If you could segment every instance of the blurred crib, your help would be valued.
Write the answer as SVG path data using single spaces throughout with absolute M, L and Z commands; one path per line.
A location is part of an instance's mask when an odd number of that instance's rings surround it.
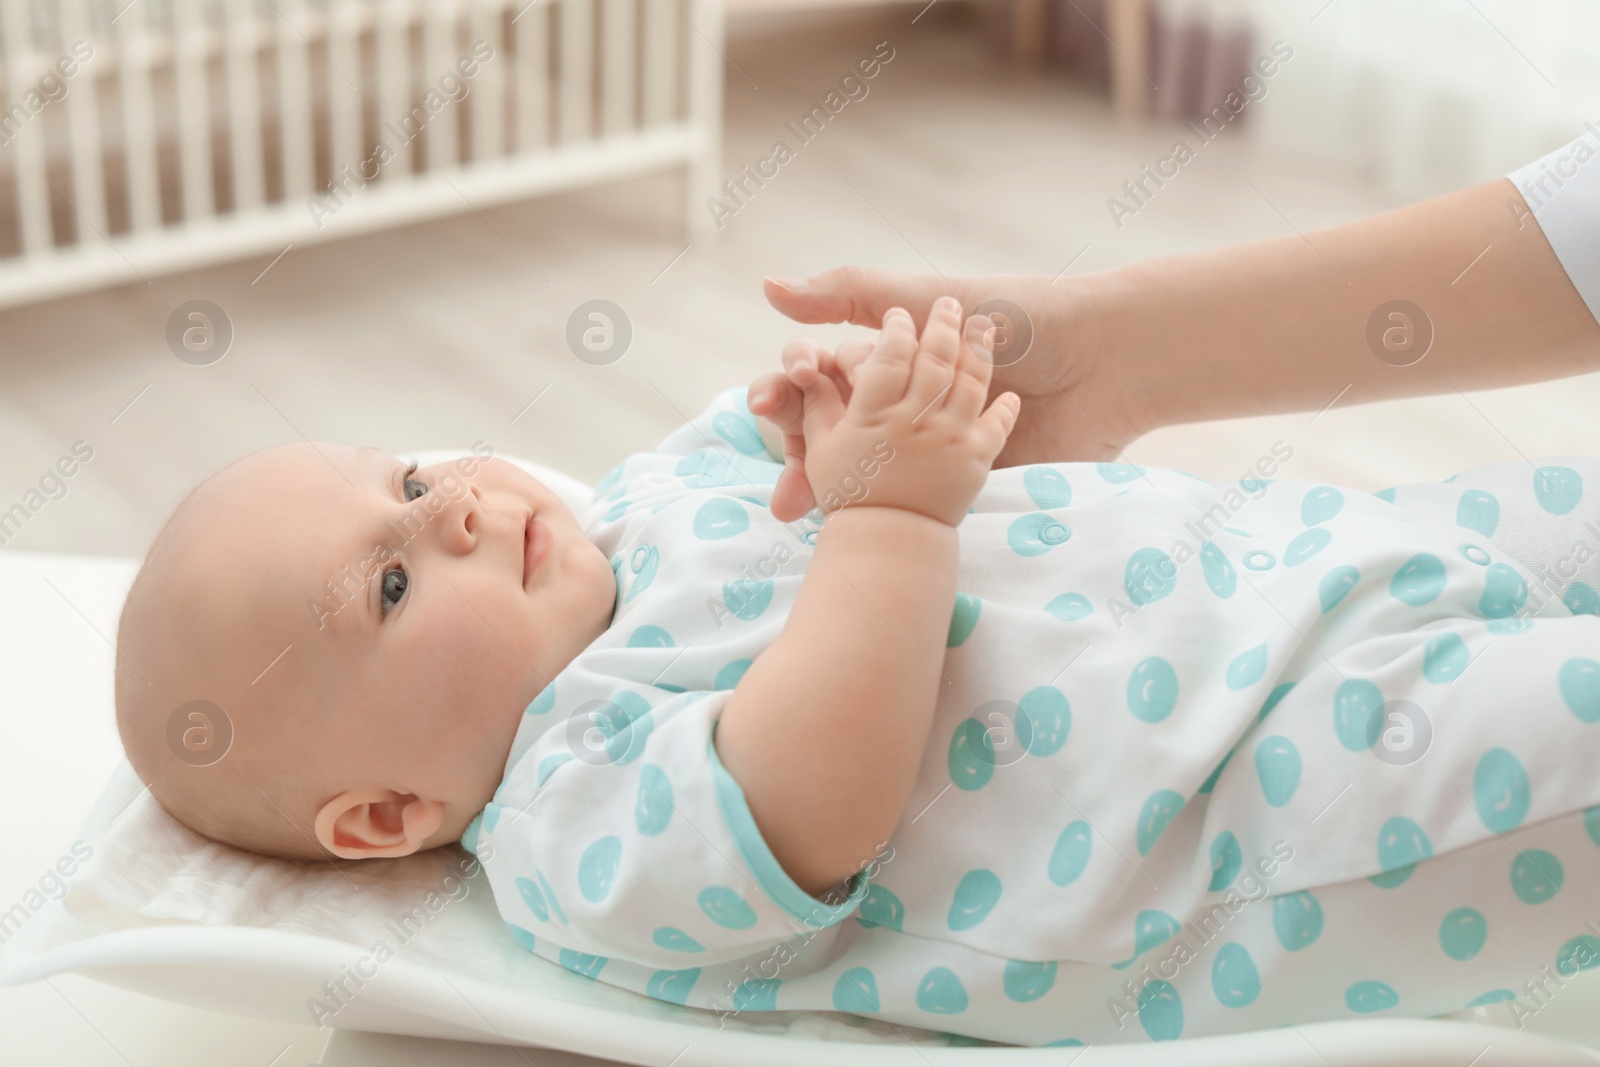
M 685 225 L 696 231 L 710 221 L 702 205 L 719 176 L 722 0 L 0 0 L 0 306 L 237 258 L 649 171 L 685 168 Z

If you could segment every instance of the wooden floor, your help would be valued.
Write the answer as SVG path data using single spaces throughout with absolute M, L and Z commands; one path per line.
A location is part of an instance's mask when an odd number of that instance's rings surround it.
M 1119 231 L 1105 204 L 1141 166 L 1167 153 L 1183 128 L 1116 120 L 1101 95 L 1058 74 L 1009 71 L 970 15 L 946 3 L 911 21 L 920 4 L 767 25 L 737 24 L 728 47 L 725 169 L 731 177 L 785 139 L 796 154 L 717 234 L 684 250 L 678 175 L 655 176 L 290 252 L 263 274 L 271 256 L 0 313 L 0 511 L 9 507 L 80 438 L 95 457 L 10 543 L 10 548 L 139 555 L 173 505 L 195 481 L 238 455 L 301 435 L 401 450 L 468 445 L 478 439 L 593 480 L 630 450 L 648 447 L 722 388 L 771 367 L 784 341 L 802 332 L 841 339 L 848 327 L 798 327 L 770 310 L 759 293 L 763 273 L 799 275 L 852 261 L 912 271 L 1079 273 L 1155 255 L 1329 225 L 1394 205 L 1373 189 L 1322 164 L 1255 153 L 1244 128 L 1226 131 Z M 1134 445 L 1131 458 L 1231 480 L 1281 437 L 1297 450 L 1283 476 L 1369 487 L 1435 477 L 1490 459 L 1600 450 L 1592 414 L 1600 407 L 1600 375 L 1513 390 L 1427 399 L 1165 430 Z M 563 341 L 567 317 L 578 304 L 600 296 L 622 305 L 634 325 L 632 349 L 613 367 L 579 362 Z M 179 362 L 164 340 L 169 314 L 196 297 L 214 301 L 228 314 L 237 337 L 226 359 L 205 368 Z M 895 57 L 814 141 L 801 145 L 786 127 L 885 39 Z

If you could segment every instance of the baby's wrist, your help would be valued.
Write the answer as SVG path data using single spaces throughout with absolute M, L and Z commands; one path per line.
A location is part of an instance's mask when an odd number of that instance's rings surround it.
M 953 522 L 939 514 L 937 509 L 922 509 L 908 504 L 868 500 L 851 502 L 832 510 L 824 509 L 824 528 L 837 523 L 846 515 L 856 516 L 850 524 L 906 524 L 917 525 L 928 524 L 953 531 L 959 523 L 959 519 Z

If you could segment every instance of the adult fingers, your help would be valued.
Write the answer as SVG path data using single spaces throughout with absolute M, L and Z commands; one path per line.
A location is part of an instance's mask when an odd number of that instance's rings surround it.
M 763 283 L 764 292 L 771 305 L 789 317 L 803 323 L 849 323 L 881 329 L 884 313 L 893 307 L 909 308 L 916 330 L 921 333 L 928 309 L 940 295 L 954 294 L 965 303 L 964 279 L 946 279 L 936 274 L 916 275 L 856 266 L 846 266 L 825 271 L 806 279 L 766 278 Z

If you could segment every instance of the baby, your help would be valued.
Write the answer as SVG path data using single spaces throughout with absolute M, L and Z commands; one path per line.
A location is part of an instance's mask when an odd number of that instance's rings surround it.
M 631 456 L 604 478 L 580 519 L 520 468 L 483 454 L 417 471 L 375 450 L 293 443 L 248 456 L 197 487 L 159 534 L 129 594 L 118 638 L 117 718 L 128 757 L 168 812 L 213 840 L 288 859 L 395 857 L 458 842 L 478 855 L 512 937 L 572 971 L 663 1000 L 721 1013 L 828 1009 L 990 1041 L 1040 1046 L 1169 1039 L 1379 1013 L 1428 1016 L 1504 999 L 1600 962 L 1585 891 L 1600 873 L 1600 624 L 1593 607 L 1600 560 L 1560 550 L 1600 538 L 1600 459 L 1481 466 L 1454 479 L 1371 494 L 1267 477 L 1294 456 L 1283 441 L 1237 484 L 1123 463 L 1063 463 L 990 470 L 1019 411 L 1013 393 L 986 403 L 993 367 L 990 322 L 941 297 L 919 338 L 908 313 L 892 309 L 868 355 L 844 369 L 792 358 L 785 389 L 729 390 L 652 452 Z M 763 443 L 751 406 L 784 423 L 790 475 Z M 776 491 L 790 514 L 806 492 L 820 505 L 792 524 L 773 516 Z M 185 729 L 221 751 L 185 759 Z M 197 700 L 221 710 L 228 737 L 194 712 Z M 1554 566 L 1566 601 L 1539 591 Z

